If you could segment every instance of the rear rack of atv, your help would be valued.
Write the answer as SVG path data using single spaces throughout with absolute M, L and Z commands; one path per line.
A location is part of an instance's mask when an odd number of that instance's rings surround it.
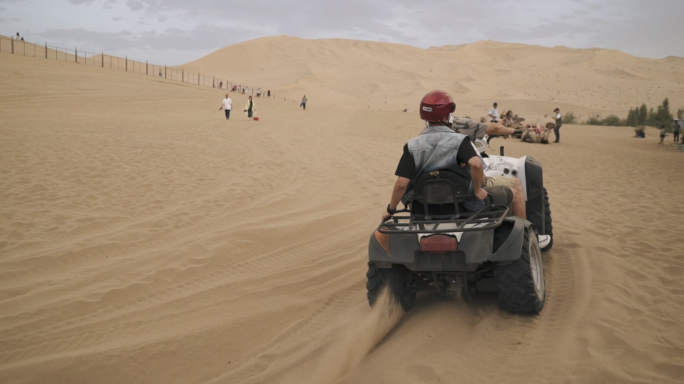
M 411 217 L 410 211 L 406 209 L 398 212 L 387 221 L 380 224 L 377 231 L 384 234 L 434 234 L 460 232 L 480 231 L 498 228 L 509 213 L 509 208 L 506 206 L 490 206 L 474 212 L 461 213 L 460 215 L 445 215 L 415 216 Z

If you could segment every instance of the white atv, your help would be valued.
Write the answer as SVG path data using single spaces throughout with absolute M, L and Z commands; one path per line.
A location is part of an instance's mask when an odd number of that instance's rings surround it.
M 480 153 L 487 167 L 484 171 L 486 177 L 501 176 L 520 179 L 525 197 L 527 220 L 533 224 L 538 235 L 549 235 L 550 243 L 542 249 L 542 253 L 550 250 L 553 245 L 553 231 L 550 207 L 547 191 L 543 184 L 542 169 L 541 164 L 535 159 L 529 156 L 518 158 L 504 156 L 504 147 L 500 146 L 500 156 L 486 154 L 490 141 L 498 136 L 485 136 L 485 139 L 479 139 L 472 141 Z

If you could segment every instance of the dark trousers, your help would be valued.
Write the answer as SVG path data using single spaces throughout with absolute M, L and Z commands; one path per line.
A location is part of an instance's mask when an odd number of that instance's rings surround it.
M 679 142 L 679 133 L 680 135 L 679 131 L 675 131 L 674 134 L 674 142 Z
M 558 143 L 560 139 L 560 134 L 559 132 L 561 127 L 556 127 L 558 128 L 554 128 L 554 132 L 555 136 L 556 137 L 555 142 Z
M 227 109 L 225 110 L 225 114 L 227 121 L 230 118 L 230 114 L 231 110 Z
M 248 109 L 248 117 L 251 118 L 252 118 L 252 113 L 254 112 L 250 109 L 249 111 Z

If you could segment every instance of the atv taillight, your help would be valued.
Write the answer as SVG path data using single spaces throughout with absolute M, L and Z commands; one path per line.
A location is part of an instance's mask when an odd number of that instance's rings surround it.
M 434 235 L 430 236 L 421 238 L 420 243 L 421 251 L 435 253 L 444 253 L 452 251 L 456 251 L 458 243 L 455 237 L 444 235 Z

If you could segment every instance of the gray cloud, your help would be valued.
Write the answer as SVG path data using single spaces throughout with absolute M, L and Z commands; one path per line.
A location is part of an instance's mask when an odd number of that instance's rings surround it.
M 130 48 L 134 48 L 162 50 L 166 49 L 196 51 L 213 49 L 227 45 L 224 36 L 233 36 L 242 41 L 258 37 L 253 35 L 246 34 L 243 30 L 230 27 L 219 27 L 207 24 L 201 24 L 190 30 L 185 30 L 177 28 L 169 28 L 162 31 L 148 30 L 138 33 L 123 31 L 115 33 L 104 33 L 81 29 L 52 29 L 45 32 L 54 39 L 70 42 L 67 46 L 84 46 L 89 45 L 93 46 L 95 52 L 103 50 L 114 51 L 120 51 Z M 95 40 L 99 44 L 92 44 Z
M 137 11 L 143 9 L 144 5 L 142 1 L 134 0 L 128 0 L 126 4 L 129 8 L 129 9 L 133 11 Z
M 552 2 L 544 0 L 505 1 L 499 0 L 350 0 L 343 2 L 336 0 L 303 1 L 299 0 L 264 0 L 258 1 L 230 0 L 52 0 L 61 4 L 48 13 L 51 19 L 64 20 L 59 26 L 29 21 L 21 25 L 9 23 L 9 30 L 19 28 L 45 39 L 64 39 L 65 43 L 78 37 L 79 43 L 109 49 L 135 49 L 176 50 L 180 62 L 193 60 L 197 57 L 182 57 L 182 51 L 214 50 L 224 46 L 263 36 L 288 35 L 306 38 L 346 38 L 392 42 L 424 47 L 469 43 L 486 39 L 507 42 L 553 46 L 560 45 L 578 48 L 596 47 L 618 49 L 633 54 L 652 57 L 672 55 L 684 56 L 684 46 L 679 42 L 684 4 L 679 0 L 660 0 L 656 3 L 644 0 L 559 0 Z M 17 0 L 0 0 L 15 15 L 30 8 Z

